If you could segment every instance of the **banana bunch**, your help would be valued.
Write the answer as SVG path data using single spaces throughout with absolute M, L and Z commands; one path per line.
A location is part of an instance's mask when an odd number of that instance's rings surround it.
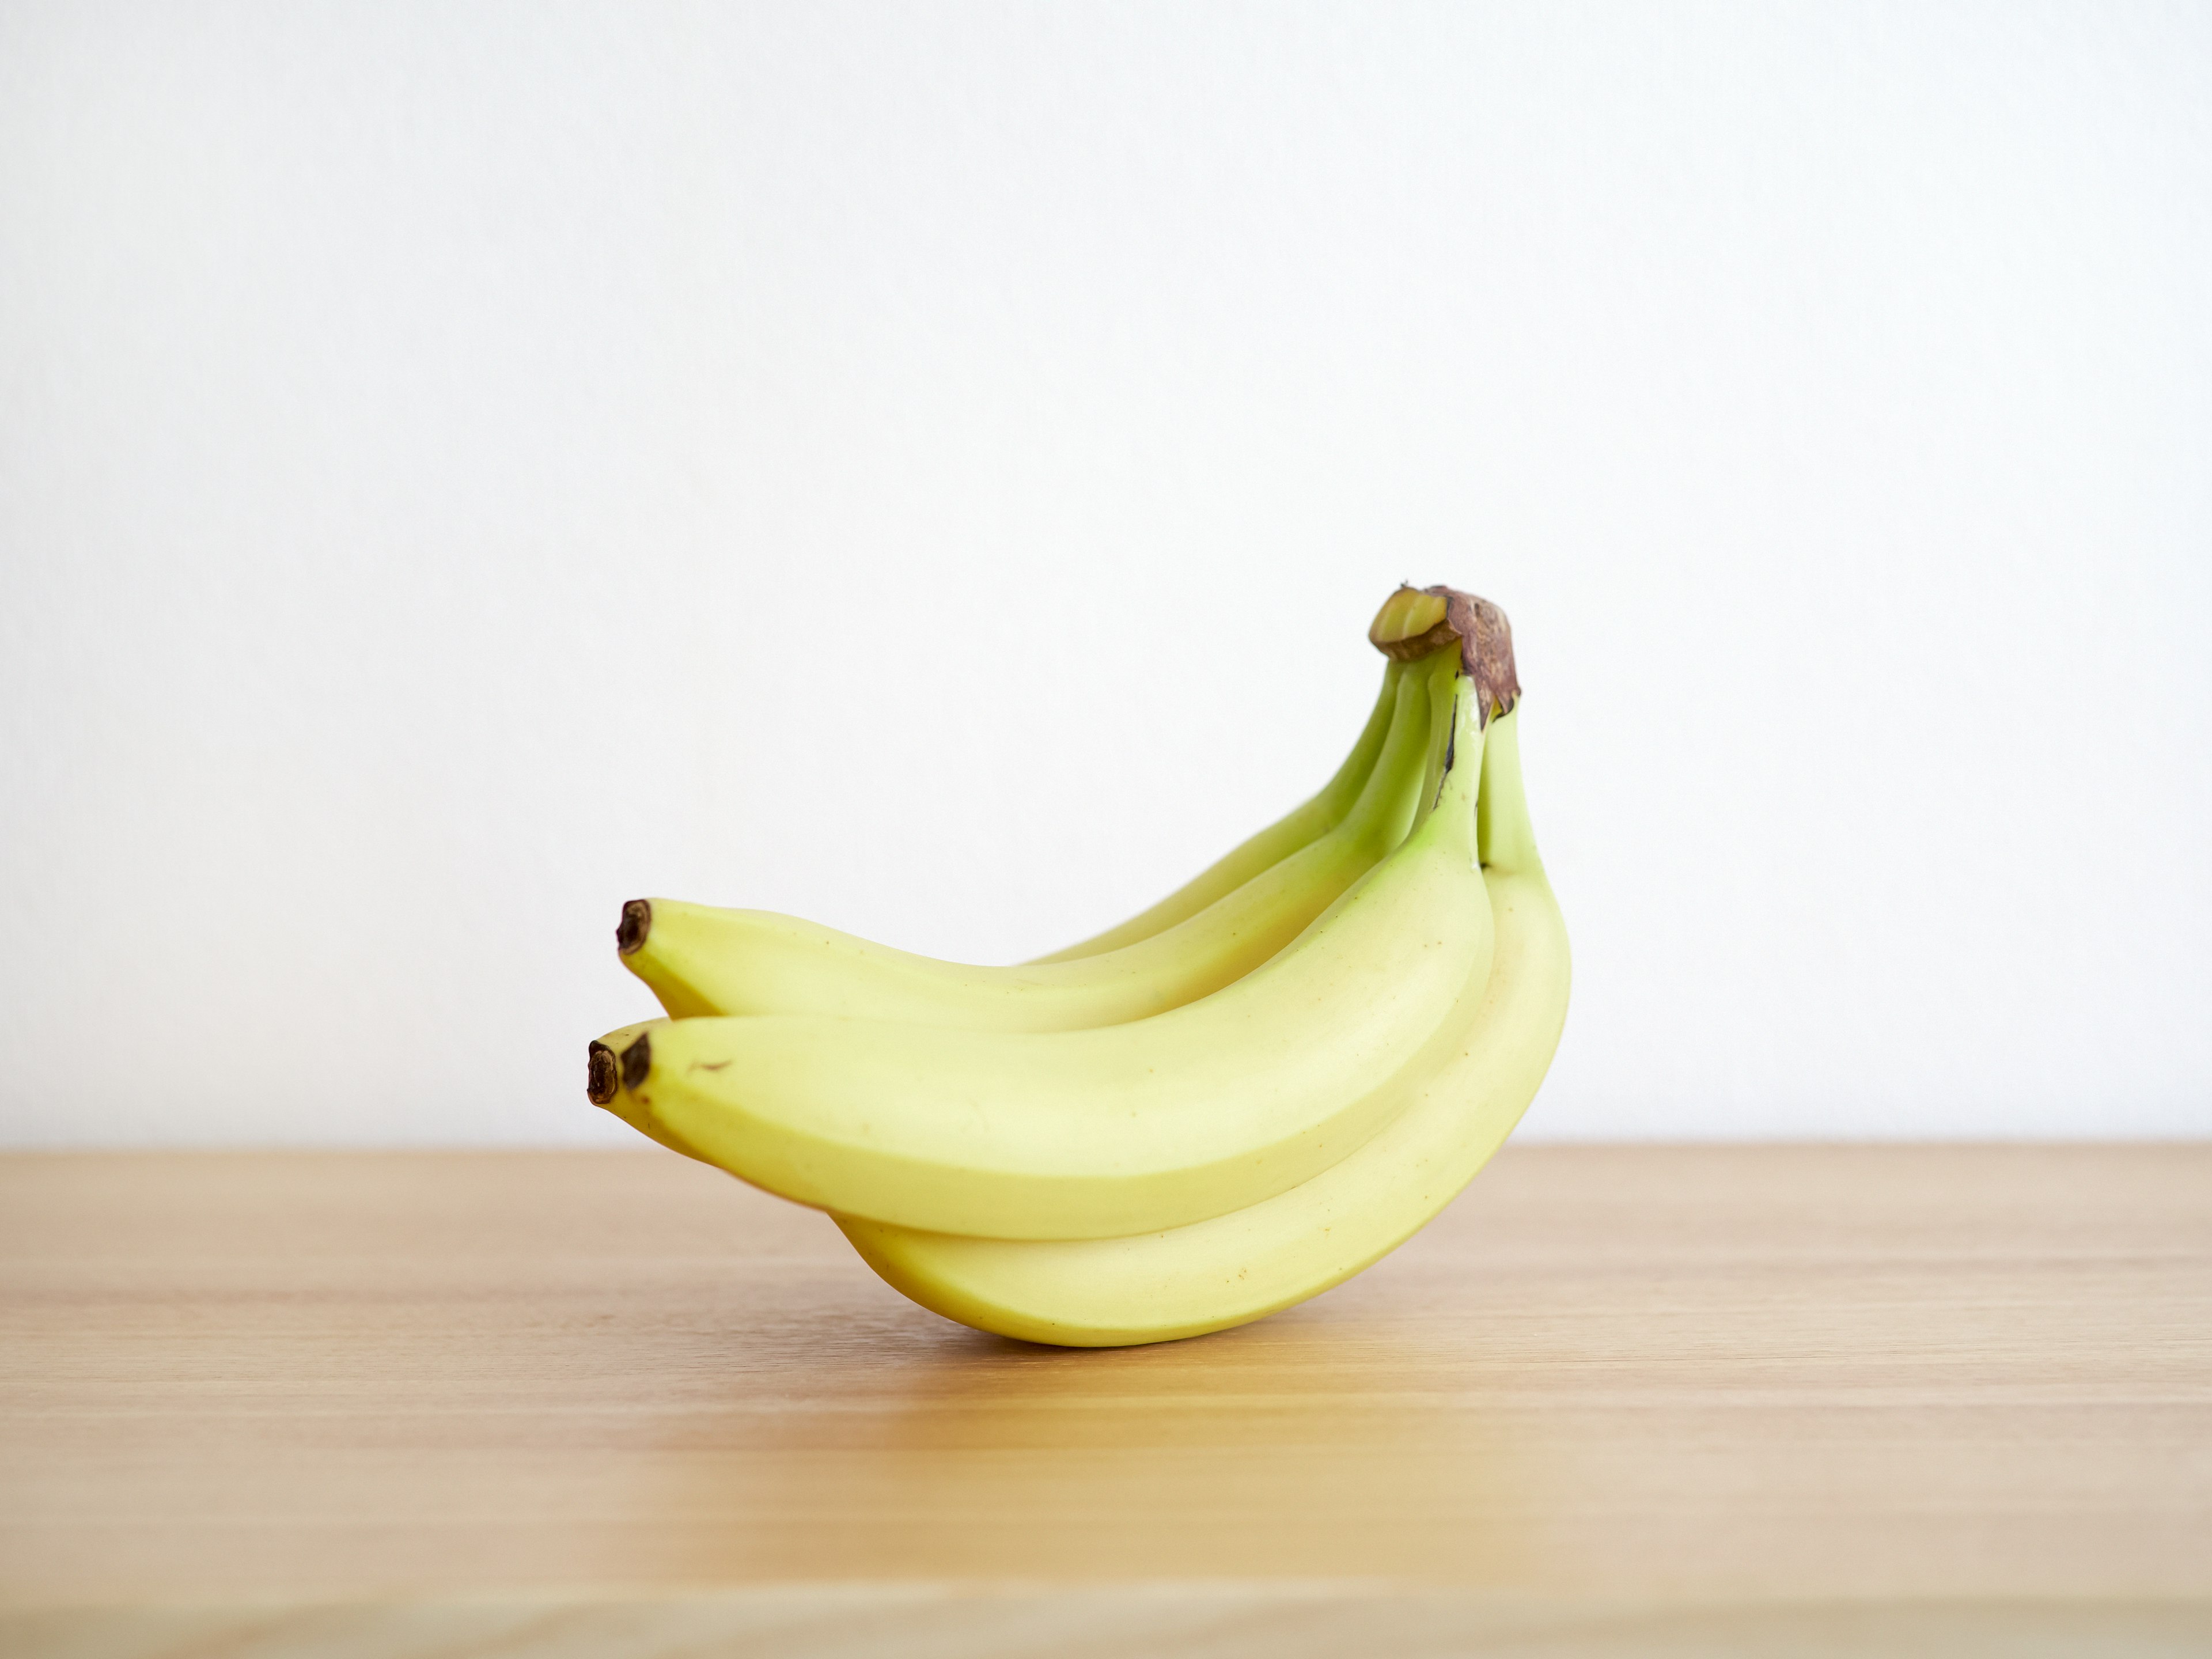
M 1379 697 L 1353 750 L 1322 790 L 1148 910 L 1095 938 L 1019 967 L 978 967 L 927 958 L 774 913 L 637 899 L 623 906 L 617 946 L 669 1016 L 611 1032 L 589 1045 L 589 1097 L 656 1141 L 830 1215 L 878 1274 L 921 1305 L 978 1328 L 1046 1344 L 1113 1346 L 1197 1335 L 1255 1320 L 1340 1284 L 1413 1235 L 1471 1180 L 1521 1117 L 1547 1071 L 1564 1023 L 1570 970 L 1565 929 L 1537 855 L 1522 787 L 1511 631 L 1496 606 L 1453 589 L 1406 587 L 1386 600 L 1368 635 L 1388 660 Z

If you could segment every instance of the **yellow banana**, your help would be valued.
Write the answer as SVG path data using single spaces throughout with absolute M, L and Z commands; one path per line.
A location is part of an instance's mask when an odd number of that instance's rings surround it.
M 1387 732 L 1350 809 L 1331 827 L 1182 921 L 1117 949 L 1013 967 L 981 967 L 924 957 L 776 912 L 720 908 L 659 899 L 627 903 L 617 938 L 623 963 L 650 988 L 671 1018 L 753 1014 L 822 1014 L 1004 1031 L 1054 1031 L 1126 1023 L 1182 1006 L 1237 981 L 1283 949 L 1404 837 L 1424 793 L 1424 763 L 1432 773 L 1443 745 L 1428 743 L 1435 685 L 1448 697 L 1454 660 L 1442 651 L 1401 675 L 1394 661 Z
M 1403 842 L 1285 949 L 1244 977 L 1186 1006 L 1114 1026 L 1042 1033 L 971 1030 L 793 1014 L 652 1022 L 605 1039 L 612 1109 L 656 1138 L 790 1199 L 843 1213 L 933 1231 L 1012 1239 L 1084 1239 L 1152 1231 L 1224 1214 L 1284 1193 L 1340 1160 L 1409 1103 L 1390 1082 L 1450 1017 L 1466 986 L 1488 975 L 1492 917 L 1476 854 L 1476 795 L 1491 692 L 1477 680 L 1455 675 L 1435 806 Z
M 1565 1018 L 1571 970 L 1565 932 L 1534 846 L 1520 776 L 1516 715 L 1509 714 L 1491 726 L 1482 763 L 1480 844 L 1497 939 L 1488 975 L 1471 975 L 1449 1021 L 1389 1087 L 1409 1096 L 1402 1111 L 1347 1157 L 1297 1186 L 1246 1208 L 1178 1228 L 1121 1238 L 1038 1242 L 945 1236 L 844 1215 L 836 1219 L 860 1254 L 890 1285 L 928 1309 L 973 1327 L 1027 1340 L 1070 1346 L 1115 1346 L 1188 1337 L 1254 1321 L 1338 1285 L 1412 1237 L 1471 1180 L 1518 1121 L 1548 1068 Z

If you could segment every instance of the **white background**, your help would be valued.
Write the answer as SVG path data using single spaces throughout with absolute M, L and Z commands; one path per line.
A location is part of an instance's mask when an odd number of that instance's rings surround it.
M 1518 630 L 1531 798 L 1577 952 L 1567 1040 L 1527 1133 L 1551 1137 L 2161 1135 L 2212 1129 L 2212 12 L 2192 5 L 1316 6 L 100 5 L 0 5 L 0 672 L 6 687 L 0 1138 L 27 1144 L 568 1142 L 628 1136 L 582 1098 L 586 1039 L 651 1009 L 611 946 L 619 901 L 645 892 L 781 908 L 955 958 L 1021 958 L 1135 910 L 1322 781 L 1361 723 L 1380 669 L 1361 634 L 1395 582 L 1450 580 L 1498 599 Z

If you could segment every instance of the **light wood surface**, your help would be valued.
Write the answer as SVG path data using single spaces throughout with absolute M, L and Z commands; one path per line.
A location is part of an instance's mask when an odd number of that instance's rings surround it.
M 88 1656 L 338 1654 L 1626 1654 L 2212 1653 L 2212 1146 L 2021 1148 L 1511 1148 L 1421 1239 L 1330 1297 L 1240 1332 L 1142 1350 L 1057 1352 L 973 1334 L 907 1304 L 869 1275 L 828 1222 L 663 1152 L 26 1155 L 0 1158 L 0 1653 Z

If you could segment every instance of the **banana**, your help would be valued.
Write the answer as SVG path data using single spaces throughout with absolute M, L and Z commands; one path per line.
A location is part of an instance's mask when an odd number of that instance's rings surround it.
M 1409 1103 L 1391 1079 L 1451 1018 L 1466 987 L 1488 976 L 1493 919 L 1477 856 L 1476 790 L 1490 708 L 1510 706 L 1476 675 L 1452 675 L 1434 807 L 1402 842 L 1284 950 L 1243 978 L 1186 1006 L 1113 1026 L 1041 1033 L 970 1030 L 793 1014 L 653 1022 L 605 1038 L 607 1098 L 595 1055 L 593 1097 L 653 1137 L 787 1198 L 848 1215 L 937 1232 L 1011 1239 L 1088 1239 L 1155 1231 L 1237 1211 L 1292 1188 L 1343 1158 Z
M 1358 799 L 1384 745 L 1386 731 L 1391 726 L 1402 658 L 1393 657 L 1386 666 L 1382 689 L 1360 737 L 1337 772 L 1321 791 L 1272 825 L 1253 835 L 1179 889 L 1145 911 L 1090 939 L 1034 960 L 1039 965 L 1069 961 L 1115 951 L 1163 933 L 1197 914 L 1334 828 Z
M 1015 967 L 975 967 L 903 952 L 792 916 L 653 899 L 626 903 L 617 939 L 623 963 L 651 988 L 671 1018 L 750 1014 L 821 1014 L 1003 1031 L 1054 1031 L 1124 1023 L 1176 1009 L 1236 981 L 1284 948 L 1404 837 L 1420 803 L 1434 798 L 1431 779 L 1441 746 L 1427 743 L 1437 695 L 1449 696 L 1452 659 L 1443 652 L 1404 672 L 1394 663 L 1387 732 L 1351 809 L 1330 828 L 1186 919 L 1119 949 Z
M 949 1237 L 841 1214 L 837 1223 L 867 1263 L 890 1285 L 922 1306 L 971 1327 L 1028 1340 L 1066 1346 L 1121 1346 L 1193 1336 L 1242 1324 L 1307 1299 L 1352 1277 L 1419 1231 L 1476 1175 L 1522 1115 L 1547 1072 L 1564 1024 L 1571 971 L 1565 930 L 1534 846 L 1520 776 L 1516 714 L 1492 724 L 1483 755 L 1480 841 L 1497 938 L 1490 973 L 1471 975 L 1449 1021 L 1390 1086 L 1411 1096 L 1402 1112 L 1346 1158 L 1297 1186 L 1254 1206 L 1192 1224 L 1132 1237 L 1041 1242 Z

